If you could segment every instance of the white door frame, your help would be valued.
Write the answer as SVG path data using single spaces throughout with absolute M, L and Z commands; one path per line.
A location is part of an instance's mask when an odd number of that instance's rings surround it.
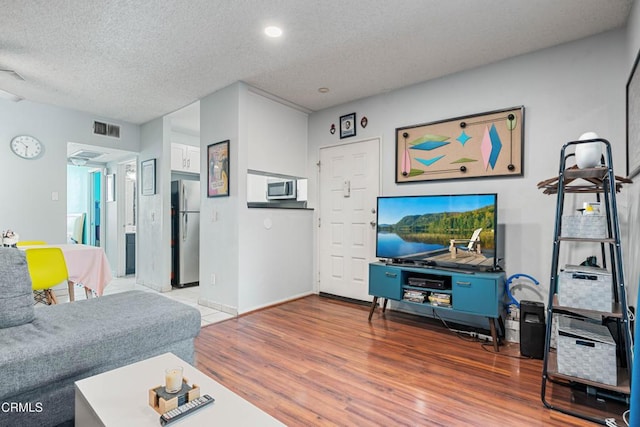
M 314 289 L 314 293 L 319 294 L 320 276 L 320 271 L 321 243 L 319 222 L 321 209 L 320 194 L 321 190 L 320 181 L 320 172 L 322 165 L 320 164 L 321 150 L 339 147 L 374 140 L 378 140 L 378 196 L 380 196 L 382 191 L 382 136 L 372 136 L 342 143 L 336 143 L 319 147 L 317 152 L 316 163 L 318 167 L 316 170 L 316 182 L 318 183 L 316 187 L 315 196 L 317 201 L 318 209 L 316 210 L 315 227 L 315 231 L 314 233 L 316 242 L 315 247 L 316 254 L 315 261 L 315 279 L 313 289 Z

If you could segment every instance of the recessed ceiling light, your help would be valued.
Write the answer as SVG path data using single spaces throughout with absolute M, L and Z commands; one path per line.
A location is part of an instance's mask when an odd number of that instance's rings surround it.
M 84 166 L 87 164 L 88 160 L 84 158 L 76 157 L 72 157 L 69 159 L 73 165 L 78 166 Z
M 274 26 L 267 26 L 264 31 L 267 36 L 271 37 L 276 38 L 281 36 L 283 32 L 281 28 Z
M 329 88 L 326 87 L 322 87 L 318 89 L 318 92 L 323 93 L 328 93 L 330 91 Z

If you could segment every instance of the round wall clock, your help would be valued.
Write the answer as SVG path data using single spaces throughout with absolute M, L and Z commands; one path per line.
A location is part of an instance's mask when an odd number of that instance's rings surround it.
M 10 146 L 13 153 L 22 158 L 27 159 L 34 159 L 38 157 L 42 154 L 43 148 L 42 143 L 37 139 L 33 137 L 25 135 L 21 135 L 14 137 L 11 141 Z

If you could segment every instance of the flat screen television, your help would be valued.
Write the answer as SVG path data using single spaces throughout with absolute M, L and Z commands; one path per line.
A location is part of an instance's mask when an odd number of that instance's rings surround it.
M 457 195 L 435 195 L 384 197 L 377 197 L 377 208 L 376 257 L 393 263 L 448 267 L 494 271 L 499 269 L 496 253 L 497 239 L 497 194 L 459 194 Z

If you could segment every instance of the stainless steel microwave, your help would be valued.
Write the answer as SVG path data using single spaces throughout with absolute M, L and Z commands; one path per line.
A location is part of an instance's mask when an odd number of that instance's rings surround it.
M 297 199 L 297 185 L 296 180 L 281 180 L 283 181 L 267 182 L 267 200 L 276 200 Z

